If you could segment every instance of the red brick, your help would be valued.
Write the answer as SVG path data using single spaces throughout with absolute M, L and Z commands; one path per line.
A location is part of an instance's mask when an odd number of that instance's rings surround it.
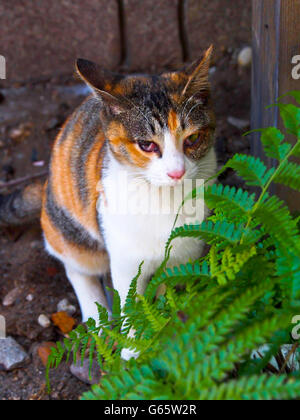
M 128 52 L 128 67 L 134 71 L 141 71 L 158 70 L 178 65 L 182 59 L 182 52 L 179 35 L 178 14 L 178 0 L 124 0 L 125 12 L 125 17 Z
M 224 1 L 216 0 L 189 0 L 187 14 L 187 23 L 191 55 L 191 59 L 195 59 L 199 57 L 204 49 L 208 48 L 211 44 L 215 44 L 215 54 L 214 56 L 216 60 L 222 56 L 223 52 L 229 48 L 239 48 L 245 45 L 251 45 L 251 0 L 245 0 Z
M 120 58 L 120 39 L 118 10 L 116 1 L 98 0 L 64 0 L 60 1 L 54 0 L 41 0 L 37 1 L 19 0 L 1 0 L 0 7 L 0 54 L 6 57 L 7 65 L 7 84 L 16 81 L 25 81 L 29 79 L 56 74 L 72 74 L 75 60 L 79 57 L 88 58 L 101 63 L 104 67 L 113 68 L 119 64 Z

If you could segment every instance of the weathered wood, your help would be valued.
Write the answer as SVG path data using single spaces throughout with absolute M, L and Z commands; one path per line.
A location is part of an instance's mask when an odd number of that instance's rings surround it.
M 300 54 L 300 0 L 281 0 L 281 21 L 280 52 L 279 75 L 279 96 L 293 90 L 300 90 L 300 80 L 293 79 L 292 74 L 292 57 Z M 278 194 L 286 200 L 291 208 L 296 210 L 300 210 L 300 194 L 280 186 L 277 187 Z M 286 98 L 285 102 L 293 100 L 291 98 Z M 295 138 L 291 136 L 290 141 L 294 142 Z
M 279 46 L 280 7 L 280 0 L 253 0 L 252 10 L 253 22 L 253 59 L 252 82 L 252 102 L 251 123 L 252 129 L 278 125 L 278 112 L 276 108 L 271 108 L 266 111 L 267 106 L 275 102 L 275 100 L 279 95 Z M 263 157 L 270 167 L 275 162 L 264 156 L 259 133 L 252 134 L 252 150 L 254 155 Z
M 291 90 L 300 90 L 300 80 L 297 81 L 292 78 L 292 57 L 300 53 L 300 0 L 252 0 L 253 58 L 252 85 L 252 109 L 251 124 L 253 129 L 271 126 L 281 127 L 278 109 L 275 107 L 266 110 L 267 106 L 274 103 L 278 97 L 286 93 Z M 276 187 L 276 191 L 281 197 L 285 199 L 292 209 L 300 209 L 300 196 L 282 187 Z M 270 166 L 274 165 L 274 161 L 264 156 L 261 144 L 259 138 L 260 134 L 252 134 L 252 151 L 254 155 L 262 157 L 266 162 Z M 272 191 L 275 192 L 275 186 Z

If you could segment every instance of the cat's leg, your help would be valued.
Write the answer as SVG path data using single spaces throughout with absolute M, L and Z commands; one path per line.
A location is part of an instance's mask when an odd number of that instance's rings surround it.
M 79 271 L 70 266 L 66 265 L 65 267 L 67 276 L 75 292 L 79 302 L 81 310 L 82 316 L 82 321 L 85 322 L 90 318 L 92 318 L 98 321 L 98 312 L 96 302 L 105 307 L 109 311 L 107 300 L 102 286 L 100 282 L 99 276 L 86 274 Z

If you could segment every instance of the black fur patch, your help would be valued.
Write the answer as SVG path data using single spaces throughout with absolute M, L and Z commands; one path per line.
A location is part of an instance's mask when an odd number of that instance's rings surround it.
M 74 221 L 66 209 L 64 209 L 56 203 L 52 193 L 50 183 L 48 183 L 47 189 L 46 210 L 52 222 L 55 226 L 62 234 L 66 240 L 72 243 L 87 249 L 94 251 L 101 250 L 102 248 L 99 242 L 93 239 L 83 226 L 77 222 Z

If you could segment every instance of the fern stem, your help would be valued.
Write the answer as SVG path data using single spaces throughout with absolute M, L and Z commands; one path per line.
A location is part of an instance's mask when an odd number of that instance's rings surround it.
M 248 229 L 252 220 L 253 220 L 253 214 L 256 212 L 260 205 L 266 193 L 277 175 L 281 170 L 284 165 L 293 154 L 294 152 L 298 147 L 300 143 L 300 138 L 298 138 L 296 143 L 294 147 L 291 148 L 291 149 L 284 158 L 279 164 L 274 172 L 262 190 L 261 194 L 258 200 L 249 213 L 249 217 L 248 221 L 246 225 L 246 229 Z M 244 235 L 241 239 L 241 244 L 243 243 Z

